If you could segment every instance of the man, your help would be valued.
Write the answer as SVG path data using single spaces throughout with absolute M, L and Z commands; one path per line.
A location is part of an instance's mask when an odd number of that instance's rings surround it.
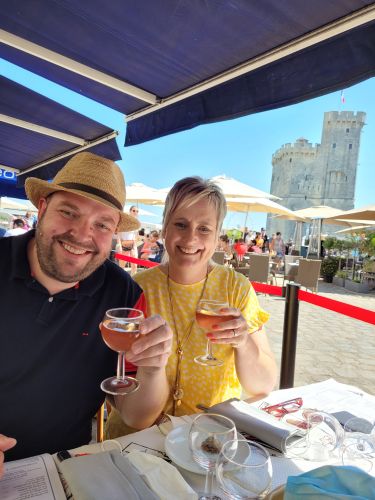
M 24 228 L 24 222 L 22 219 L 18 218 L 13 221 L 13 228 L 6 231 L 3 237 L 16 236 L 24 233 L 28 230 Z
M 142 307 L 142 290 L 122 269 L 107 259 L 110 252 L 113 232 L 137 229 L 139 221 L 122 211 L 125 201 L 125 187 L 123 175 L 115 162 L 85 152 L 72 157 L 52 182 L 31 178 L 26 180 L 25 187 L 28 197 L 39 210 L 37 228 L 20 236 L 0 239 L 0 345 L 0 434 L 0 467 L 4 459 L 3 451 L 7 460 L 73 448 L 89 442 L 91 438 L 91 420 L 105 399 L 100 387 L 101 380 L 115 374 L 117 354 L 105 345 L 100 335 L 99 326 L 107 309 L 117 307 Z M 169 393 L 165 370 L 171 347 L 172 333 L 161 317 L 155 316 L 146 319 L 141 327 L 141 336 L 134 343 L 126 358 L 138 368 L 137 375 L 140 385 L 138 391 L 115 399 L 114 403 L 128 425 L 140 429 L 151 425 L 161 412 Z M 4 437 L 16 438 L 17 444 L 13 447 L 14 442 Z

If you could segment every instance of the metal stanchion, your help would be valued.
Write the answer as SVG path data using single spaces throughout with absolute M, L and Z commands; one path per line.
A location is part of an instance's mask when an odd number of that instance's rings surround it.
M 298 324 L 299 305 L 298 298 L 298 293 L 300 286 L 296 284 L 286 284 L 286 295 L 284 319 L 281 365 L 280 378 L 280 389 L 293 387 L 294 380 L 296 349 Z

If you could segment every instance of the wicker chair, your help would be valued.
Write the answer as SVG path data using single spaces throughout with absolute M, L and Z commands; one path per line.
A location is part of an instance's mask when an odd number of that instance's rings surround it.
M 315 293 L 317 293 L 319 276 L 320 276 L 321 260 L 304 259 L 300 259 L 297 276 L 296 277 L 295 282 L 306 288 L 311 289 Z
M 270 259 L 269 255 L 264 254 L 260 254 L 250 253 L 249 256 L 249 271 L 248 276 L 251 281 L 255 281 L 263 283 L 269 283 L 269 263 Z
M 224 260 L 225 252 L 223 251 L 215 251 L 213 255 L 212 256 L 212 260 L 216 263 L 222 265 L 224 265 Z

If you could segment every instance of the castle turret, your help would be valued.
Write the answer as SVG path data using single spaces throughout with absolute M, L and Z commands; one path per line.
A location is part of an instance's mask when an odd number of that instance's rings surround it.
M 273 154 L 272 159 L 273 168 L 270 192 L 283 199 L 279 202 L 290 209 L 295 210 L 318 205 L 326 205 L 347 210 L 354 206 L 354 193 L 360 141 L 360 134 L 365 121 L 365 112 L 344 111 L 340 112 L 333 111 L 324 113 L 324 118 L 321 144 L 313 145 L 302 137 L 292 144 L 285 144 Z M 282 220 L 269 215 L 267 221 L 267 229 L 268 235 L 280 230 L 285 240 L 292 237 L 296 223 Z

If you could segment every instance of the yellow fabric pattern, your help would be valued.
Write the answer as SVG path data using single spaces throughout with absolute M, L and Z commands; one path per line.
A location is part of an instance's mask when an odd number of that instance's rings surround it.
M 190 285 L 182 285 L 170 280 L 170 286 L 175 318 L 174 323 L 168 295 L 167 276 L 157 267 L 145 271 L 137 273 L 134 278 L 143 290 L 145 295 L 147 306 L 147 316 L 154 314 L 160 314 L 169 324 L 173 331 L 176 323 L 179 338 L 184 338 L 193 320 L 192 330 L 188 341 L 183 347 L 184 354 L 181 366 L 181 386 L 184 392 L 182 403 L 177 410 L 177 415 L 191 414 L 197 411 L 196 404 L 201 403 L 208 406 L 218 403 L 232 397 L 240 397 L 241 389 L 235 370 L 233 347 L 224 345 L 213 345 L 213 353 L 225 363 L 221 366 L 213 367 L 201 366 L 194 362 L 194 357 L 205 353 L 207 338 L 195 321 L 195 309 L 204 285 L 204 281 Z M 246 277 L 225 266 L 216 265 L 209 274 L 203 298 L 228 302 L 230 306 L 238 308 L 249 323 L 260 327 L 268 320 L 269 315 L 260 308 L 257 297 L 252 286 Z M 176 374 L 177 354 L 177 335 L 175 330 L 172 351 L 166 369 L 169 385 L 173 388 Z M 172 411 L 172 395 L 165 409 L 166 414 Z

